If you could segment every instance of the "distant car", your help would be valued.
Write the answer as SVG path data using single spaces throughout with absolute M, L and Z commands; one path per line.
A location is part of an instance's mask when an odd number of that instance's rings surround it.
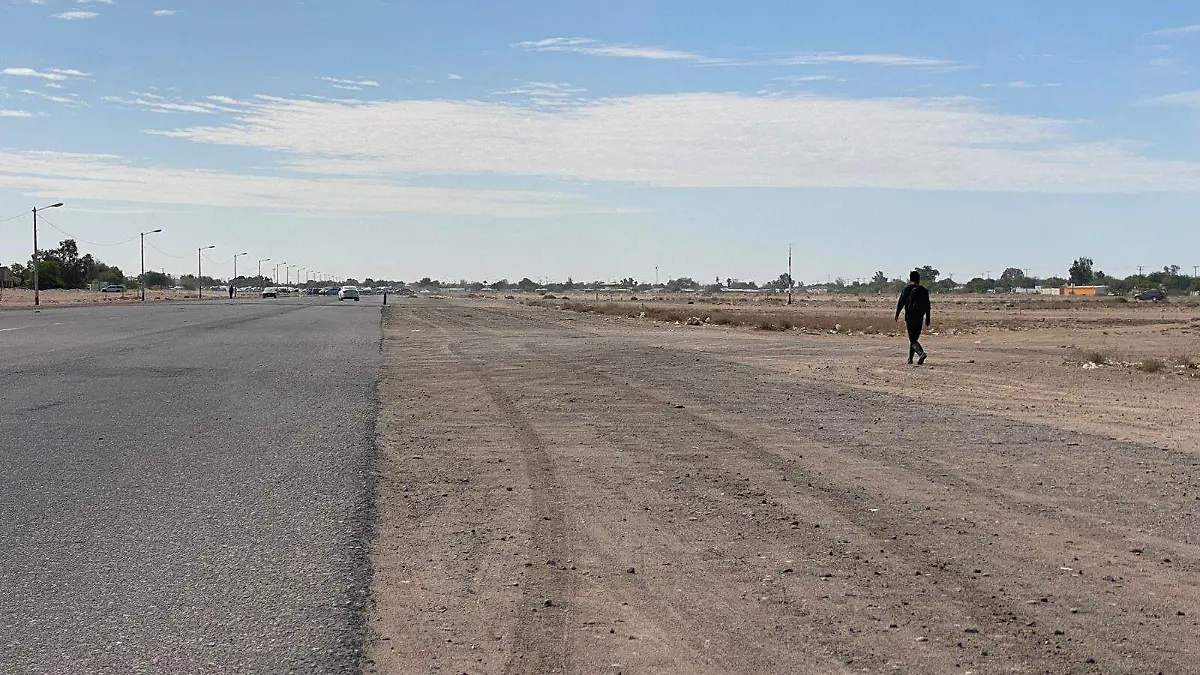
M 358 302 L 360 300 L 358 288 L 351 286 L 346 286 L 339 289 L 338 296 L 339 301 L 351 299 Z
M 327 289 L 325 294 L 331 296 L 338 296 L 340 291 L 340 287 L 332 287 Z
M 371 287 L 365 287 L 360 290 L 360 295 L 375 295 L 375 289 Z
M 1138 301 L 1150 301 L 1157 302 L 1166 300 L 1167 296 L 1165 292 L 1161 290 L 1148 290 L 1134 296 L 1134 299 Z
M 101 288 L 99 292 L 106 293 L 117 293 L 124 294 L 127 290 L 125 286 L 118 284 L 110 284 Z
M 276 288 L 272 287 L 267 287 L 262 290 L 262 298 L 278 298 L 278 292 Z
M 320 289 L 315 288 L 310 288 L 306 289 L 306 294 L 309 296 L 316 296 L 321 294 Z
M 415 295 L 415 293 L 412 289 L 408 288 L 402 288 L 394 292 L 398 295 L 407 297 L 411 297 Z

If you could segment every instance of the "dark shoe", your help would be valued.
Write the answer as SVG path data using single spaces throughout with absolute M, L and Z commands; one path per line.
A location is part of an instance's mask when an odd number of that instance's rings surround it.
M 927 354 L 923 353 L 922 353 L 919 358 L 917 362 L 917 366 L 923 365 L 927 357 Z

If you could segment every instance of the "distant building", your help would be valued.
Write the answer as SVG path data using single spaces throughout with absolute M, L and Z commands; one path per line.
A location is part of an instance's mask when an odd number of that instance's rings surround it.
M 1105 296 L 1109 295 L 1109 290 L 1107 286 L 1067 286 L 1062 289 L 1062 295 L 1075 296 Z
M 1039 287 L 1036 289 L 1039 294 L 1046 295 L 1062 295 L 1062 289 L 1053 287 Z

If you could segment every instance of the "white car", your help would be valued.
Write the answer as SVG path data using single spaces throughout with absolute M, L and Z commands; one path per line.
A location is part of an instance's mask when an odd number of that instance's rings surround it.
M 272 287 L 267 287 L 262 290 L 262 298 L 278 298 L 278 292 L 276 288 Z
M 358 288 L 352 286 L 344 286 L 339 290 L 338 295 L 339 301 L 350 299 L 356 301 L 360 300 Z

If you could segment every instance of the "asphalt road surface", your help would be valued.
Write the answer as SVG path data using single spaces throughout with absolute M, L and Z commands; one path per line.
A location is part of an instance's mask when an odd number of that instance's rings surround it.
M 361 609 L 370 581 L 365 546 L 369 538 L 376 385 L 379 378 L 380 314 L 375 302 L 349 303 L 304 298 L 270 302 L 224 302 L 0 313 L 0 674 L 356 672 L 362 642 Z

